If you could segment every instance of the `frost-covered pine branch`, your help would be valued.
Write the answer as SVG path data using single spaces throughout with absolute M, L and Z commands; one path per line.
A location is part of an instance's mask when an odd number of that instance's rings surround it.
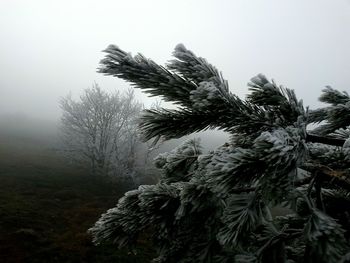
M 162 170 L 163 175 L 158 184 L 140 187 L 125 194 L 116 207 L 106 212 L 90 230 L 96 243 L 111 241 L 122 247 L 135 245 L 138 240 L 138 235 L 144 231 L 152 231 L 152 239 L 159 255 L 153 262 L 260 262 L 269 263 L 296 262 L 329 263 L 348 262 L 350 229 L 350 183 L 349 132 L 350 118 L 349 95 L 327 87 L 319 100 L 331 105 L 309 112 L 292 90 L 278 85 L 261 74 L 252 78 L 248 85 L 250 92 L 245 100 L 231 93 L 226 80 L 218 70 L 203 58 L 197 56 L 182 45 L 175 47 L 174 58 L 165 68 L 141 55 L 132 56 L 113 45 L 106 49 L 107 56 L 101 63 L 100 72 L 122 78 L 153 96 L 158 96 L 177 105 L 176 109 L 157 108 L 145 111 L 141 120 L 140 127 L 146 140 L 159 137 L 167 139 L 175 138 L 206 129 L 221 129 L 231 134 L 231 141 L 208 153 L 203 153 L 198 140 L 187 141 L 169 153 L 162 154 L 155 159 L 156 166 Z M 276 206 L 287 208 L 288 212 L 280 216 L 274 216 Z M 324 122 L 314 130 L 307 130 L 309 123 Z

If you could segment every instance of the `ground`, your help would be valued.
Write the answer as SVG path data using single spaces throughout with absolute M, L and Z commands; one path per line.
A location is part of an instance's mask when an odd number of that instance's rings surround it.
M 124 184 L 90 177 L 85 169 L 67 161 L 53 148 L 49 147 L 47 143 L 18 135 L 0 134 L 0 262 L 119 262 L 148 262 L 154 256 L 154 252 L 146 239 L 142 240 L 137 254 L 127 250 L 119 251 L 111 244 L 107 244 L 97 247 L 92 244 L 91 239 L 87 231 L 99 217 L 101 213 L 114 206 L 123 193 L 131 187 Z

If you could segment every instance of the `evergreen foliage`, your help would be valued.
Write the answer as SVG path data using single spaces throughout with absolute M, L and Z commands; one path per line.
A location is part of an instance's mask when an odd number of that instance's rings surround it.
M 177 109 L 146 110 L 139 125 L 146 140 L 153 138 L 177 138 L 197 131 L 214 128 L 224 130 L 232 135 L 231 140 L 217 149 L 205 154 L 201 150 L 198 139 L 187 141 L 171 152 L 161 155 L 155 159 L 155 165 L 163 171 L 163 176 L 156 185 L 142 186 L 125 194 L 116 207 L 106 212 L 89 231 L 97 244 L 111 239 L 120 247 L 136 245 L 139 233 L 151 231 L 154 244 L 158 251 L 158 257 L 153 262 L 269 262 L 320 262 L 328 263 L 349 262 L 350 212 L 350 96 L 345 92 L 340 92 L 329 87 L 323 90 L 320 100 L 330 106 L 310 111 L 297 98 L 294 91 L 278 85 L 260 73 L 248 83 L 250 93 L 245 100 L 231 93 L 227 82 L 216 68 L 181 45 L 175 48 L 174 57 L 165 68 L 141 55 L 132 56 L 112 44 L 105 51 L 108 55 L 101 62 L 100 72 L 124 79 L 152 96 L 158 96 L 177 105 Z M 273 209 L 277 205 L 290 209 L 284 216 L 274 216 Z M 306 129 L 309 123 L 321 123 L 315 130 Z

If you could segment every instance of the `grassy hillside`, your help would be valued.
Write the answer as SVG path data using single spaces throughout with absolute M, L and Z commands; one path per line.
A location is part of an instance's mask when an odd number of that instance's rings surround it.
M 58 144 L 58 123 L 31 119 L 23 115 L 0 116 L 0 262 L 127 262 L 149 262 L 154 252 L 146 240 L 142 241 L 137 255 L 128 251 L 117 251 L 113 245 L 107 245 L 96 247 L 91 243 L 91 238 L 86 232 L 88 228 L 92 226 L 102 213 L 115 205 L 117 201 L 130 186 L 120 183 L 107 181 L 89 177 L 87 171 L 64 159 L 56 149 Z M 200 133 L 191 137 L 202 137 L 202 142 L 205 151 L 223 143 L 228 137 L 221 133 Z M 170 141 L 161 145 L 157 152 L 170 151 L 184 139 Z M 140 183 L 150 183 L 156 180 L 149 175 L 141 178 Z
M 128 251 L 118 251 L 109 243 L 99 247 L 92 246 L 91 239 L 86 230 L 97 220 L 101 213 L 114 206 L 120 196 L 127 190 L 128 186 L 89 177 L 87 171 L 68 163 L 46 142 L 42 141 L 38 138 L 30 137 L 19 134 L 1 132 L 0 137 L 0 262 L 149 262 L 154 253 L 145 240 L 141 243 L 139 251 L 136 256 Z

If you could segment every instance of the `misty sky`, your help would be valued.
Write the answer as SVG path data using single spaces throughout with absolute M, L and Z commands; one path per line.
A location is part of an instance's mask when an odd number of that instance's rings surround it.
M 246 84 L 256 73 L 263 73 L 277 82 L 295 90 L 297 94 L 307 105 L 318 106 L 317 99 L 324 85 L 330 85 L 341 90 L 350 90 L 350 1 L 346 0 L 214 0 L 208 1 L 178 0 L 174 1 L 160 0 L 139 1 L 75 0 L 68 1 L 32 0 L 0 0 L 0 114 L 15 113 L 22 113 L 42 119 L 57 119 L 60 115 L 58 100 L 70 91 L 76 96 L 95 81 L 103 88 L 110 91 L 116 88 L 124 89 L 128 86 L 123 81 L 96 73 L 98 62 L 105 56 L 101 51 L 112 43 L 134 54 L 140 52 L 159 63 L 164 63 L 171 58 L 171 54 L 176 44 L 182 43 L 197 54 L 206 58 L 220 69 L 229 81 L 231 90 L 241 96 L 245 96 L 247 89 Z M 149 105 L 151 100 L 147 99 L 144 104 Z

